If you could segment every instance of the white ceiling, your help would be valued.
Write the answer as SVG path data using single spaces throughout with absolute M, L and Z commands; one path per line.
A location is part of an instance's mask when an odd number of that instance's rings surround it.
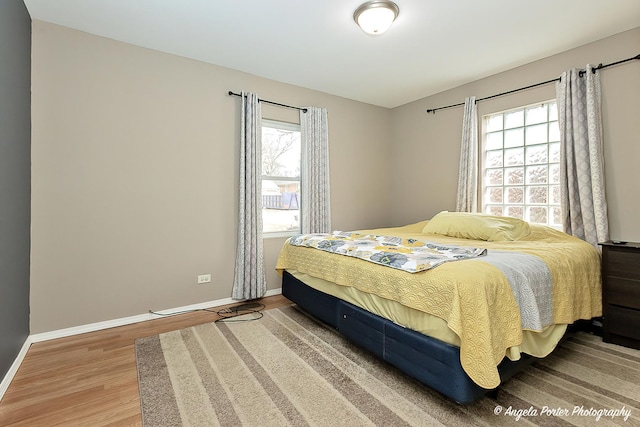
M 389 31 L 382 36 L 374 37 L 364 34 L 352 20 L 353 11 L 365 0 L 24 0 L 32 18 L 57 24 L 132 44 L 231 68 L 274 80 L 288 83 L 384 107 L 394 107 L 521 65 L 640 26 L 640 0 L 395 0 L 400 9 L 399 17 Z

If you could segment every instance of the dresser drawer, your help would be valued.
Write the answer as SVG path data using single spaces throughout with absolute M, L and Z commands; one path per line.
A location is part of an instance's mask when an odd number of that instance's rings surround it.
M 633 279 L 640 280 L 640 252 L 636 251 L 632 251 L 625 248 L 610 247 L 604 253 L 603 262 L 604 274 L 607 276 L 623 277 L 629 279 Z
M 626 337 L 636 340 L 640 340 L 640 311 L 614 306 L 608 306 L 606 310 L 605 325 L 609 333 Z
M 604 278 L 604 294 L 607 304 L 613 304 L 640 310 L 640 281 L 627 279 L 619 277 L 609 276 Z

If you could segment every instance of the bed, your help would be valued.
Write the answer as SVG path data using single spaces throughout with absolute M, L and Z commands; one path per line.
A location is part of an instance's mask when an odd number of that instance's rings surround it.
M 601 315 L 600 253 L 588 243 L 551 228 L 527 223 L 516 219 L 475 214 L 442 212 L 429 220 L 400 227 L 291 237 L 283 246 L 275 268 L 283 274 L 282 293 L 306 312 L 335 328 L 348 339 L 459 403 L 470 403 L 492 390 L 534 360 L 549 355 L 565 334 L 568 326 L 581 319 L 590 319 Z M 356 245 L 372 239 L 371 250 Z M 422 254 L 403 256 L 422 246 Z M 416 262 L 405 261 L 414 255 Z

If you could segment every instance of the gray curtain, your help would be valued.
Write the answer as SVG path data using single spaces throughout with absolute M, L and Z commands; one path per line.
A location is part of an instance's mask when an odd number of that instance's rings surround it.
M 242 92 L 240 166 L 239 201 L 238 241 L 236 256 L 235 273 L 232 294 L 232 299 L 255 299 L 263 296 L 266 291 L 266 279 L 263 256 L 261 183 L 262 175 L 261 134 L 261 109 L 257 94 Z
M 475 97 L 468 97 L 465 101 L 461 146 L 458 184 L 456 202 L 456 211 L 461 212 L 477 212 L 477 207 L 478 175 L 477 176 L 478 154 L 477 113 L 476 101 Z
M 597 247 L 597 243 L 609 240 L 607 209 L 605 192 L 599 73 L 592 73 L 592 67 L 588 64 L 585 72 L 575 69 L 564 72 L 556 87 L 561 143 L 560 176 L 561 182 L 561 207 L 563 214 L 563 227 L 566 232 L 582 239 Z
M 306 107 L 307 112 L 301 110 L 300 115 L 302 146 L 302 157 L 301 178 L 302 220 L 301 225 L 303 233 L 327 233 L 331 231 L 330 191 L 329 178 L 329 152 L 328 129 L 328 116 L 326 108 Z

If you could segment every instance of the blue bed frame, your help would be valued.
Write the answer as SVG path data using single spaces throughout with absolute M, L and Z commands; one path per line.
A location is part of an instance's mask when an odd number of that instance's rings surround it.
M 459 347 L 454 346 L 399 325 L 338 298 L 312 288 L 285 271 L 283 275 L 282 294 L 297 305 L 300 309 L 336 329 L 352 343 L 369 351 L 422 383 L 461 404 L 468 404 L 488 394 L 495 396 L 497 389 L 485 389 L 474 383 L 464 371 L 461 365 Z M 524 355 L 521 359 L 515 362 L 505 358 L 498 367 L 502 383 L 535 361 L 534 357 Z

